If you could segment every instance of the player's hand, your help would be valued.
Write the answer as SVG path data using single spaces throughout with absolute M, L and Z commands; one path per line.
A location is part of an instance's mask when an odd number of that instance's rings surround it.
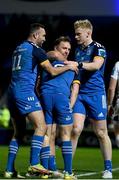
M 68 65 L 70 70 L 75 71 L 76 74 L 78 74 L 79 70 L 77 66 L 72 64 L 70 64 Z
M 69 65 L 74 65 L 78 67 L 78 63 L 74 61 L 70 61 L 66 60 L 68 61 L 64 61 L 64 64 Z
M 77 75 L 79 71 L 78 67 L 78 63 L 73 61 L 65 61 L 64 63 L 69 66 L 69 69 L 76 72 Z

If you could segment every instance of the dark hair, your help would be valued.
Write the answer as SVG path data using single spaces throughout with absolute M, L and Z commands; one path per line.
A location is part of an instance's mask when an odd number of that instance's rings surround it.
M 29 34 L 35 33 L 34 32 L 40 28 L 45 28 L 44 25 L 43 25 L 39 23 L 33 23 L 30 25 Z
M 60 42 L 64 41 L 62 42 L 67 42 L 71 43 L 71 40 L 69 36 L 61 36 L 55 40 L 54 45 L 55 46 L 59 45 L 60 43 Z

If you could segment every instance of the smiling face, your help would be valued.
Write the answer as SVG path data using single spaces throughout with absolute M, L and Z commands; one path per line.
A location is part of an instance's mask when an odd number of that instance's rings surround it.
M 69 42 L 65 41 L 61 41 L 58 45 L 55 46 L 55 49 L 59 51 L 64 57 L 65 58 L 67 59 L 71 49 L 71 44 Z
M 38 46 L 43 46 L 41 45 L 45 42 L 46 38 L 46 34 L 45 29 L 40 27 L 35 33 L 36 43 Z

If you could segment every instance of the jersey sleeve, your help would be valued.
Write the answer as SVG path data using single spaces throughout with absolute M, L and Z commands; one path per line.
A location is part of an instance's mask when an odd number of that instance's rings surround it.
M 73 82 L 74 83 L 80 84 L 80 80 L 81 80 L 80 76 L 80 72 L 77 74 L 75 74 Z
M 102 44 L 96 43 L 95 46 L 95 56 L 99 56 L 105 59 L 107 55 L 106 54 L 106 48 L 105 50 L 104 46 L 100 45 Z
M 119 62 L 117 62 L 113 68 L 112 70 L 111 77 L 117 80 L 118 80 L 119 76 Z
M 40 65 L 43 61 L 44 62 L 48 60 L 48 57 L 45 51 L 41 48 L 34 47 L 33 55 L 34 55 L 39 63 Z

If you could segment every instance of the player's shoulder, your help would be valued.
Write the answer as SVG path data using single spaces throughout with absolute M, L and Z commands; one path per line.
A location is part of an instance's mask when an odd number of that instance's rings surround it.
M 41 54 L 46 55 L 46 51 L 41 47 L 40 47 L 33 43 L 30 44 L 33 46 L 33 50 L 34 54 Z
M 27 44 L 27 43 L 28 42 L 24 41 L 18 44 L 17 45 L 14 51 L 13 50 L 13 55 L 17 53 L 19 53 L 27 50 L 28 49 Z
M 97 42 L 94 42 L 94 50 L 98 56 L 102 56 L 103 58 L 107 57 L 107 53 L 105 47 L 101 44 Z
M 115 64 L 115 67 L 119 69 L 119 62 L 118 60 Z
M 29 48 L 33 48 L 32 47 L 31 43 L 27 41 L 24 41 L 22 42 L 18 45 L 17 46 L 16 50 L 20 51 L 24 50 L 28 50 Z
M 115 64 L 115 65 L 119 66 L 119 62 L 118 60 Z
M 105 49 L 104 45 L 102 45 L 102 44 L 95 41 L 94 42 L 94 46 L 99 49 Z

